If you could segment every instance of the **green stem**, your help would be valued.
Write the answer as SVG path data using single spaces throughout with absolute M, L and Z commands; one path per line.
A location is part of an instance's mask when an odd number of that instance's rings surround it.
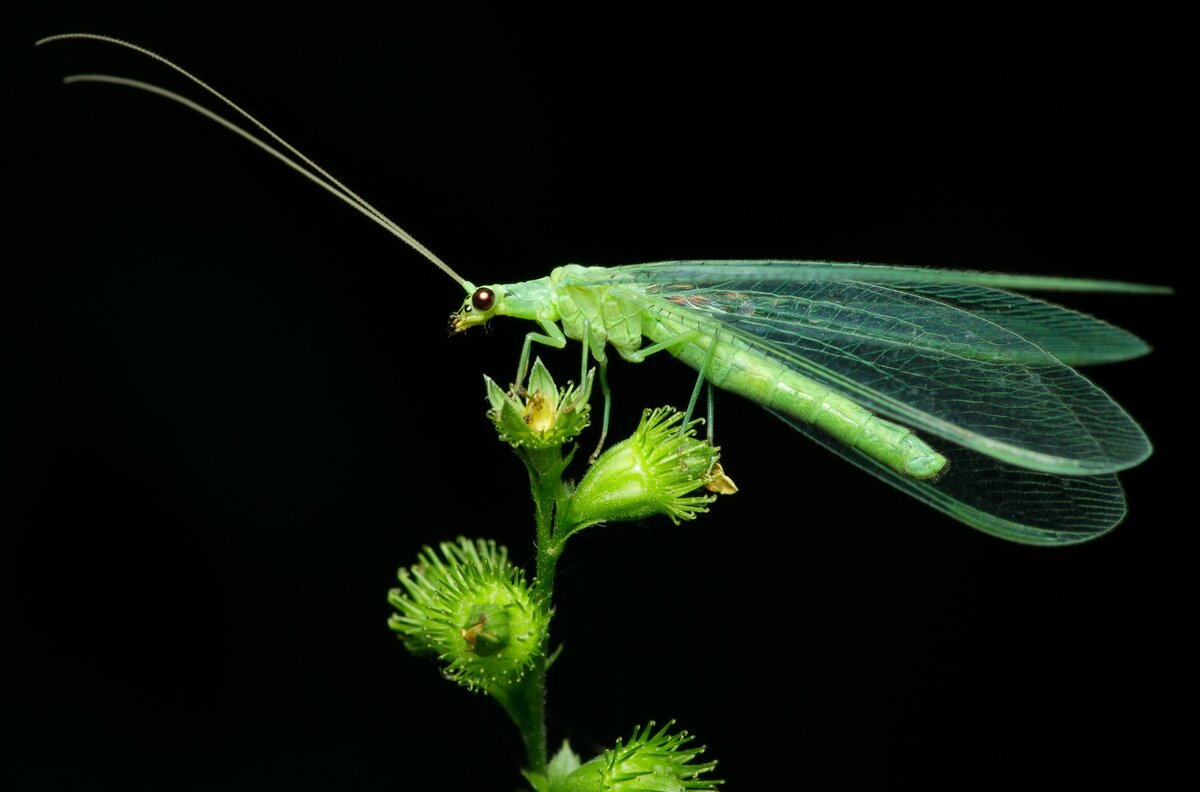
M 555 448 L 555 456 L 559 458 L 559 463 L 551 466 L 544 464 L 549 460 L 527 459 L 535 511 L 537 544 L 536 555 L 536 570 L 533 586 L 534 599 L 539 607 L 551 608 L 555 568 L 562 547 L 554 540 L 555 504 L 563 486 L 561 480 L 561 460 Z M 521 731 L 527 755 L 528 769 L 534 773 L 545 773 L 548 755 L 545 709 L 546 655 L 549 644 L 548 635 L 543 638 L 542 655 L 522 681 L 502 703 Z
M 494 695 L 520 730 L 526 750 L 528 770 L 537 773 L 545 773 L 547 762 L 547 745 L 544 712 L 545 676 L 545 662 L 543 657 L 537 661 L 534 668 L 525 676 L 520 684 L 503 692 L 498 692 Z

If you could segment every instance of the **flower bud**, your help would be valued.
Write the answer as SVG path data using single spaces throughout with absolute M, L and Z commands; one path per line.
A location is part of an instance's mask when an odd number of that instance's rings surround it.
M 697 514 L 708 511 L 707 506 L 716 496 L 686 496 L 713 479 L 712 472 L 719 456 L 718 449 L 694 437 L 694 422 L 681 433 L 678 428 L 683 415 L 669 407 L 645 411 L 633 436 L 607 450 L 591 467 L 566 504 L 566 519 L 574 530 L 601 522 L 642 519 L 657 514 L 664 514 L 677 524 L 682 520 L 694 519 Z
M 561 446 L 578 435 L 589 424 L 589 401 L 595 370 L 588 372 L 585 382 L 580 387 L 570 384 L 562 390 L 558 388 L 539 357 L 534 363 L 526 388 L 526 396 L 520 396 L 512 392 L 507 393 L 489 378 L 485 378 L 491 410 L 487 414 L 496 426 L 502 440 L 517 448 L 523 447 L 536 450 Z
M 704 751 L 703 747 L 689 747 L 692 737 L 685 731 L 672 735 L 666 734 L 675 721 L 671 722 L 652 735 L 653 721 L 641 729 L 636 728 L 626 744 L 619 739 L 614 749 L 605 752 L 572 772 L 561 787 L 564 792 L 687 792 L 691 790 L 715 790 L 721 781 L 698 778 L 715 768 L 717 762 L 693 763 L 694 759 Z
M 389 620 L 389 627 L 397 632 L 409 650 L 418 655 L 436 654 L 446 664 L 445 675 L 471 689 L 493 690 L 518 682 L 537 657 L 541 657 L 550 615 L 533 601 L 522 571 L 508 563 L 506 549 L 489 540 L 470 541 L 461 537 L 454 543 L 441 543 L 441 557 L 427 546 L 414 567 L 399 570 L 400 588 L 389 591 L 389 601 L 397 611 Z

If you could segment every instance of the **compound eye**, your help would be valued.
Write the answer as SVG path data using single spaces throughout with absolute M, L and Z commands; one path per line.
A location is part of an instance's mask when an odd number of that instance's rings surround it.
M 484 287 L 476 290 L 471 299 L 472 305 L 477 311 L 484 312 L 491 310 L 494 306 L 495 300 L 495 293 L 490 289 Z

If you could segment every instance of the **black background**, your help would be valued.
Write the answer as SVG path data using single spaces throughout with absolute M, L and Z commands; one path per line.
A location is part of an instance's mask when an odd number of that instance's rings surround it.
M 58 85 L 62 74 L 96 71 L 148 79 L 213 104 L 163 67 L 114 48 L 78 42 L 34 51 L 34 37 L 77 30 L 125 37 L 168 55 L 229 95 L 365 196 L 476 283 L 538 278 L 560 263 L 617 264 L 676 258 L 815 258 L 1133 279 L 1184 287 L 1182 234 L 1195 213 L 1175 192 L 1191 178 L 1183 161 L 1184 23 L 1113 6 L 1081 13 L 793 8 L 786 17 L 735 9 L 537 11 L 526 8 L 267 11 L 206 4 L 46 9 L 7 28 L 11 233 L 6 271 L 3 506 L 14 676 L 5 715 L 19 731 L 12 789 L 516 789 L 521 744 L 498 707 L 440 680 L 434 665 L 408 657 L 386 628 L 386 591 L 420 546 L 462 534 L 492 536 L 528 562 L 533 530 L 523 470 L 485 422 L 481 373 L 509 380 L 526 326 L 498 321 L 491 332 L 446 339 L 445 318 L 461 301 L 460 289 L 394 239 L 230 134 L 173 104 L 124 88 Z M 1112 535 L 1076 549 L 1042 550 L 1008 544 L 967 529 L 847 467 L 739 398 L 718 398 L 717 435 L 741 493 L 678 529 L 663 520 L 593 529 L 573 542 L 560 568 L 554 635 L 568 646 L 550 681 L 550 730 L 588 755 L 645 720 L 675 718 L 708 745 L 731 789 L 1082 786 L 1123 772 L 1160 772 L 1181 750 L 1166 718 L 1191 696 L 1183 680 L 1189 518 L 1177 512 L 1190 405 L 1178 402 L 1184 293 L 1174 297 L 1072 297 L 1069 303 L 1133 330 L 1157 348 L 1154 354 L 1092 375 L 1148 429 L 1157 455 L 1124 475 L 1131 515 Z M 684 402 L 693 376 L 665 355 L 638 366 L 614 364 L 615 433 L 629 432 L 643 406 Z M 543 356 L 563 379 L 576 375 L 578 347 Z

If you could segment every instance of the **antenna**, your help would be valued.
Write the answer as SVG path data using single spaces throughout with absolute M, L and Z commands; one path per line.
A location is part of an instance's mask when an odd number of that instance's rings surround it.
M 143 90 L 176 102 L 206 117 L 247 140 L 339 198 L 396 236 L 464 287 L 468 283 L 443 261 L 414 237 L 242 108 L 188 71 L 154 52 L 123 40 L 97 34 L 71 33 L 46 37 L 36 41 L 35 46 L 69 40 L 92 40 L 124 47 L 161 63 L 190 80 L 242 116 L 293 156 L 287 154 L 234 123 L 186 97 L 158 86 L 132 79 L 100 74 L 82 74 L 65 77 L 63 83 L 68 84 L 89 82 L 119 85 Z

